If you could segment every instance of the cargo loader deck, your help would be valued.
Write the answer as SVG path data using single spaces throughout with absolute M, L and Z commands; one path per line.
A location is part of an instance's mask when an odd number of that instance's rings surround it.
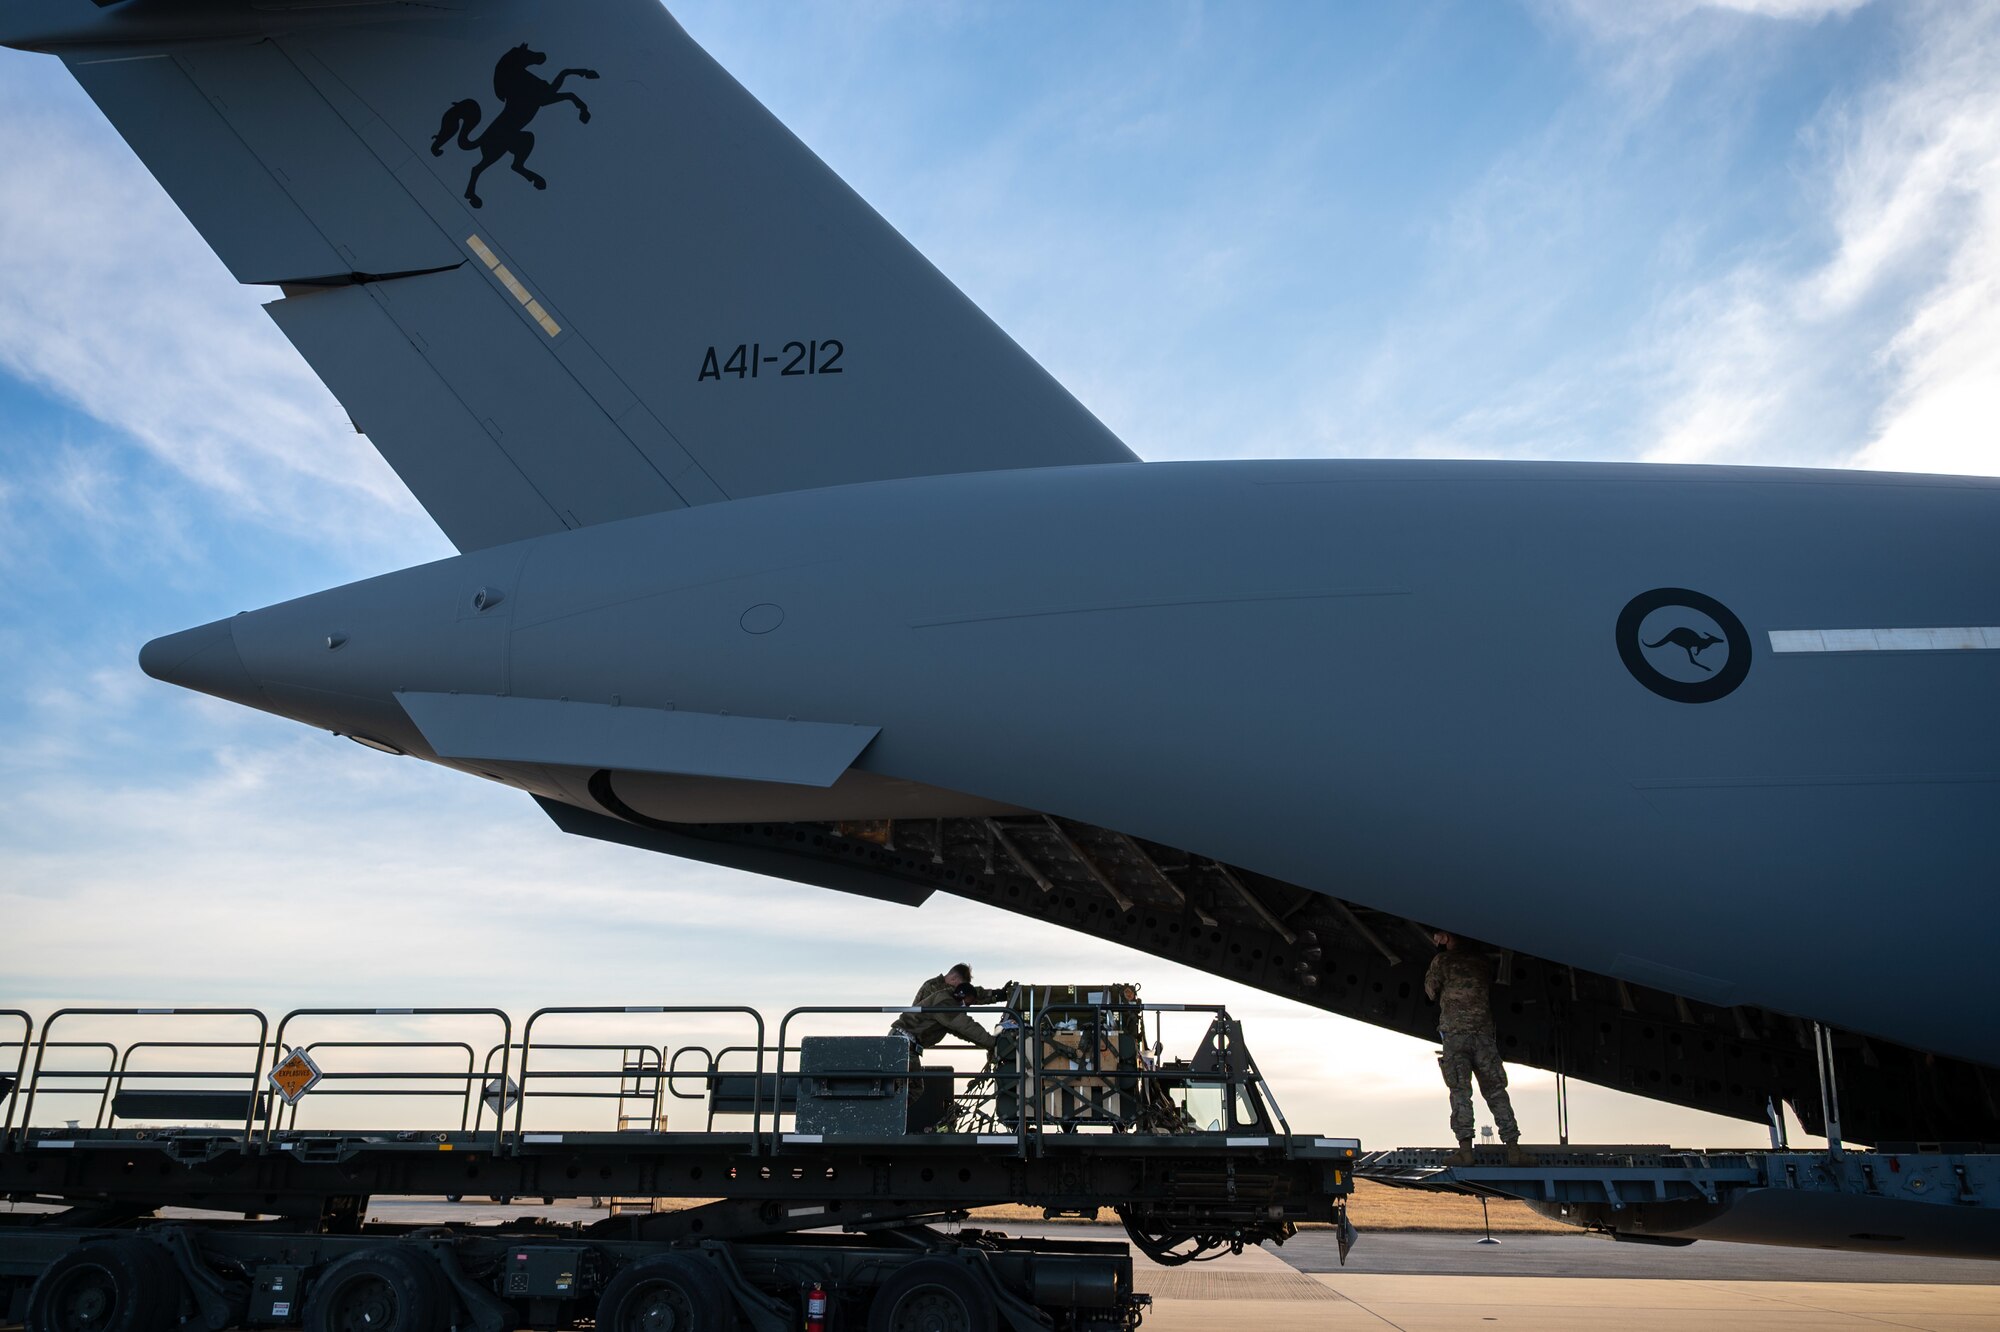
M 0 1312 L 38 1332 L 305 1325 L 319 1332 L 428 1332 L 606 1325 L 693 1327 L 798 1328 L 816 1306 L 874 1328 L 876 1309 L 946 1309 L 945 1328 L 1134 1328 L 1145 1313 L 1124 1243 L 1017 1239 L 956 1225 L 975 1207 L 1015 1202 L 1055 1215 L 1115 1214 L 1147 1255 L 1172 1264 L 1289 1236 L 1302 1221 L 1343 1224 L 1357 1142 L 1291 1132 L 1231 1017 L 1219 1008 L 1145 1005 L 1114 987 L 1084 995 L 1043 991 L 999 1014 L 1012 1036 L 1007 1060 L 974 1070 L 911 1056 L 900 1037 L 800 1035 L 821 1024 L 880 1025 L 903 1009 L 795 1009 L 767 1045 L 762 1017 L 745 1008 L 540 1009 L 519 1030 L 501 1010 L 294 1010 L 274 1024 L 256 1010 L 64 1010 L 24 1029 L 0 1104 L 0 1194 L 16 1204 L 0 1221 Z M 370 1199 L 428 1195 L 505 1197 L 530 1204 L 500 1227 L 382 1225 L 369 1219 Z M 550 1040 L 551 1023 L 722 1023 L 746 1028 L 741 1044 Z M 436 1127 L 299 1126 L 299 1118 L 394 1106 L 403 1117 L 445 1101 L 452 1122 Z M 1193 1057 L 1163 1063 L 1145 1052 L 1145 1026 L 1172 1012 L 1207 1024 Z M 582 1224 L 533 1217 L 533 1201 L 609 1197 L 646 1202 Z M 124 1020 L 193 1023 L 198 1040 L 87 1039 Z M 441 1025 L 490 1025 L 498 1040 L 445 1039 Z M 354 1040 L 358 1029 L 387 1022 L 423 1036 Z M 620 1130 L 576 1125 L 611 1101 Z M 668 1128 L 669 1114 L 694 1116 L 698 1129 Z M 563 1123 L 533 1123 L 568 1103 Z

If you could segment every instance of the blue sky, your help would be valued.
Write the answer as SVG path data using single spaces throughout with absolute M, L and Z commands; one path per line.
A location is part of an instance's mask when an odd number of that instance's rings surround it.
M 697 38 L 1144 457 L 1399 456 L 1631 459 L 2000 473 L 2000 10 L 1989 5 L 1797 0 L 1356 4 L 703 3 L 675 8 Z M 51 59 L 0 52 L 0 710 L 0 1006 L 93 1002 L 675 1002 L 892 1002 L 959 952 L 1004 975 L 1142 979 L 1155 999 L 1221 997 L 1246 1009 L 1295 1120 L 1377 1141 L 1443 1137 L 1443 1098 L 1426 1045 L 1349 1025 L 1063 932 L 944 902 L 913 912 L 562 838 L 519 797 L 147 681 L 133 659 L 149 636 L 450 552 L 449 547 L 334 402 Z M 1607 1138 L 1754 1141 L 1757 1131 L 1580 1091 L 1578 1132 Z M 1519 1075 L 1530 1137 L 1553 1124 L 1546 1079 Z

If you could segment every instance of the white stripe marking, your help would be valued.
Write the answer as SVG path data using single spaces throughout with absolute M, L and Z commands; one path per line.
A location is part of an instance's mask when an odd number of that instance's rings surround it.
M 1881 651 L 2000 651 L 2000 626 L 1856 629 L 1770 630 L 1769 637 L 1772 651 L 1779 654 Z

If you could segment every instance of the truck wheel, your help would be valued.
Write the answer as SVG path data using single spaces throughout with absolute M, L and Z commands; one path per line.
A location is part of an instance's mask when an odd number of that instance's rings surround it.
M 991 1297 L 965 1269 L 948 1260 L 932 1258 L 913 1262 L 881 1286 L 870 1306 L 866 1332 L 995 1332 L 996 1316 Z
M 701 1261 L 681 1255 L 667 1255 L 637 1262 L 622 1270 L 606 1287 L 596 1310 L 596 1332 L 712 1332 L 734 1326 L 733 1301 L 714 1272 Z
M 302 1319 L 307 1332 L 439 1332 L 445 1310 L 442 1275 L 428 1257 L 415 1251 L 385 1245 L 362 1250 L 335 1261 L 311 1284 Z
M 62 1255 L 44 1271 L 31 1290 L 25 1318 L 27 1332 L 164 1332 L 178 1322 L 181 1282 L 170 1256 L 157 1245 L 136 1237 L 83 1245 Z

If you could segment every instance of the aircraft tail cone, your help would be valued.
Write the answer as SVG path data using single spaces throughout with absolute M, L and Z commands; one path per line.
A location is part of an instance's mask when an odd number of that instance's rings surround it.
M 144 645 L 139 654 L 139 666 L 153 678 L 243 704 L 258 706 L 262 695 L 246 669 L 236 647 L 230 620 L 224 619 L 157 638 Z

